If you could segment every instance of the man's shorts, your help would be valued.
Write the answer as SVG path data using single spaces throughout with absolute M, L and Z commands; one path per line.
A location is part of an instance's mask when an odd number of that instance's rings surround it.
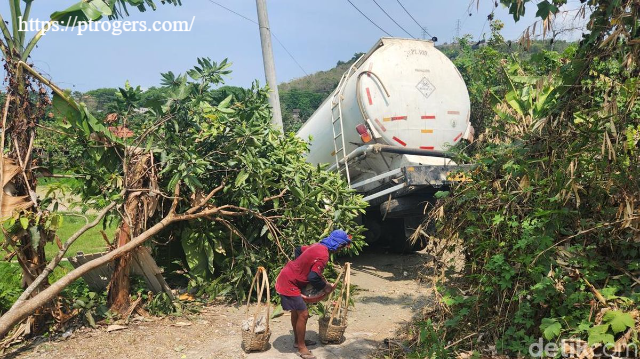
M 307 309 L 307 307 L 303 300 L 301 296 L 290 296 L 280 295 L 281 299 L 281 303 L 283 310 L 291 311 L 294 310 L 299 311 L 303 311 Z

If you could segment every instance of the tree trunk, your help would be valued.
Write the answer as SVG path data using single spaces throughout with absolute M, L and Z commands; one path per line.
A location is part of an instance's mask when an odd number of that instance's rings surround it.
M 44 115 L 44 109 L 49 103 L 46 93 L 39 89 L 40 98 L 32 86 L 29 79 L 21 70 L 17 63 L 11 59 L 6 59 L 8 69 L 14 69 L 8 73 L 9 80 L 8 95 L 11 99 L 7 112 L 6 125 L 2 129 L 5 141 L 1 144 L 2 148 L 2 162 L 5 157 L 19 169 L 10 180 L 3 178 L 2 183 L 3 198 L 11 197 L 24 199 L 25 205 L 6 208 L 7 212 L 19 213 L 19 217 L 28 219 L 27 229 L 21 228 L 10 233 L 5 233 L 6 239 L 15 250 L 17 260 L 22 270 L 22 287 L 27 288 L 44 270 L 47 263 L 44 248 L 47 242 L 52 238 L 52 234 L 43 228 L 45 217 L 38 207 L 38 199 L 36 193 L 37 182 L 32 171 L 32 152 L 36 134 L 35 127 L 38 119 Z M 49 316 L 46 308 L 35 313 L 31 333 L 38 333 L 46 328 L 46 322 Z M 47 288 L 49 284 L 45 279 L 32 294 L 32 296 Z M 4 155 L 4 148 L 10 148 L 8 154 Z M 3 199 L 2 204 L 4 208 L 5 201 Z
M 109 286 L 107 302 L 113 312 L 116 312 L 121 314 L 126 313 L 130 305 L 130 296 L 129 298 L 130 287 L 129 266 L 131 258 L 131 253 L 127 253 L 114 261 L 114 271 Z M 122 247 L 129 242 L 131 238 L 129 225 L 123 219 L 117 231 L 118 247 Z
M 157 204 L 157 200 L 151 192 L 158 188 L 153 167 L 152 155 L 132 148 L 131 159 L 126 167 L 125 184 L 126 188 L 138 189 L 127 193 L 124 208 L 124 216 L 117 232 L 117 243 L 118 247 L 124 246 L 131 241 L 131 238 L 138 236 L 146 230 L 146 219 L 151 216 Z M 130 279 L 129 274 L 132 255 L 128 253 L 116 259 L 114 272 L 109 285 L 108 298 L 108 305 L 113 312 L 124 314 L 130 309 Z M 139 189 L 147 189 L 150 191 L 143 191 Z

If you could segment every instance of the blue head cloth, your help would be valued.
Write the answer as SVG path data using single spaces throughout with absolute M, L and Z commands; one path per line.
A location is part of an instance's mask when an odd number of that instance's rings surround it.
M 334 230 L 329 236 L 321 240 L 320 243 L 325 246 L 331 251 L 337 251 L 340 246 L 350 244 L 351 242 L 346 232 L 342 230 Z

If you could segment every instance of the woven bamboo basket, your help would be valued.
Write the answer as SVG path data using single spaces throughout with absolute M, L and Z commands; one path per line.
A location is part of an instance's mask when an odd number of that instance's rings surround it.
M 246 317 L 251 320 L 250 330 L 245 330 L 241 328 L 242 336 L 242 341 L 241 345 L 243 350 L 247 353 L 255 351 L 263 351 L 268 349 L 271 332 L 269 327 L 270 313 L 270 291 L 268 278 L 265 267 L 259 267 L 257 272 L 253 279 L 249 292 L 246 307 Z M 264 332 L 256 333 L 256 327 L 258 323 L 259 314 L 265 312 L 266 324 Z M 257 298 L 253 315 L 249 315 L 251 304 L 251 297 L 254 286 L 256 287 Z M 266 292 L 266 302 L 262 303 L 262 298 Z M 264 305 L 265 309 L 261 310 Z
M 336 343 L 340 343 L 344 341 L 344 336 L 347 326 L 347 319 L 350 291 L 350 263 L 347 262 L 341 271 L 335 283 L 339 282 L 344 273 L 344 279 L 342 287 L 333 307 L 330 316 L 325 315 L 319 319 L 319 331 L 318 331 L 320 339 L 323 344 Z
M 319 335 L 323 344 L 334 343 L 342 343 L 347 326 L 347 321 L 336 324 L 336 321 L 331 321 L 335 324 L 330 323 L 330 317 L 323 317 L 319 319 Z

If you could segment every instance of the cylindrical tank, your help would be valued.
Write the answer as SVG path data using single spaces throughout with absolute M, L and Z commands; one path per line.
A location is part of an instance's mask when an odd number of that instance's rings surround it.
M 299 130 L 297 135 L 304 139 L 312 138 L 308 161 L 312 163 L 336 163 L 335 149 L 338 148 L 338 158 L 365 144 L 368 136 L 373 138 L 368 144 L 378 143 L 395 146 L 440 151 L 458 142 L 467 135 L 470 128 L 469 119 L 470 103 L 466 85 L 454 64 L 429 41 L 393 38 L 382 38 L 371 50 L 356 62 L 346 75 L 344 86 L 339 86 Z M 394 164 L 367 160 L 354 173 L 369 173 L 369 177 L 374 174 L 389 170 Z M 342 113 L 343 132 L 345 147 L 344 154 L 341 150 L 340 127 L 337 120 L 339 109 Z M 338 144 L 334 147 L 334 132 L 331 127 L 334 126 Z M 364 128 L 368 131 L 366 135 L 362 135 Z M 340 108 L 336 104 L 341 99 Z

